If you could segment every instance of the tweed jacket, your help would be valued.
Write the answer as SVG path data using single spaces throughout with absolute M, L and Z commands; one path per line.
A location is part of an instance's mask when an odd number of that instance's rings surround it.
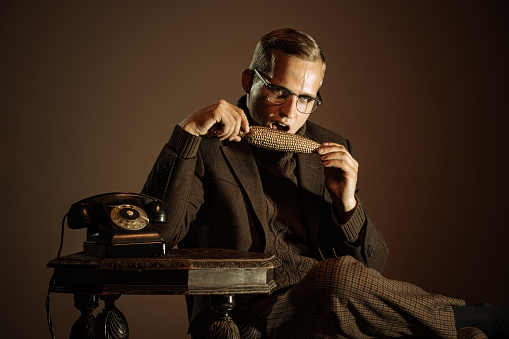
M 166 203 L 169 221 L 157 229 L 169 248 L 175 246 L 193 248 L 225 248 L 246 251 L 265 252 L 265 237 L 269 228 L 265 195 L 256 163 L 250 145 L 244 140 L 237 142 L 221 141 L 217 138 L 197 137 L 176 126 L 169 142 L 164 145 L 149 175 L 142 192 L 162 200 Z M 309 246 L 318 260 L 345 255 L 350 255 L 370 267 L 382 272 L 388 255 L 388 250 L 382 235 L 368 214 L 361 198 L 357 195 L 358 205 L 354 214 L 346 224 L 337 224 L 332 216 L 331 199 L 325 187 L 323 166 L 317 154 L 296 154 L 296 160 L 303 222 L 308 234 Z M 319 142 L 335 142 L 343 145 L 351 152 L 350 142 L 338 135 L 307 120 L 304 136 Z

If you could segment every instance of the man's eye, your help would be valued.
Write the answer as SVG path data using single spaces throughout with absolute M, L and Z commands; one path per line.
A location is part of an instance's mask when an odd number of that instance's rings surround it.
M 314 99 L 310 97 L 306 96 L 302 96 L 299 98 L 302 102 L 307 103 L 312 102 Z
M 274 94 L 275 95 L 278 97 L 284 98 L 287 97 L 287 92 L 285 90 L 277 88 L 273 88 L 272 91 Z

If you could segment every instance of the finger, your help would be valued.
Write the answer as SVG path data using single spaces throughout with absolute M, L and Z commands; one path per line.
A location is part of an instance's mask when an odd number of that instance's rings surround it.
M 351 155 L 351 154 L 344 150 L 339 149 L 337 150 L 333 150 L 329 152 L 324 152 L 324 153 L 320 155 L 320 159 L 323 160 L 341 159 L 346 158 L 344 159 L 349 159 L 354 160 L 354 159 Z
M 219 103 L 221 104 L 218 107 L 217 111 L 215 111 L 215 120 L 221 125 L 219 130 L 217 131 L 216 136 L 221 140 L 223 140 L 227 138 L 231 133 L 231 128 L 232 130 L 231 123 L 232 125 L 231 113 L 227 111 L 229 111 L 229 109 L 228 105 Z
M 229 110 L 224 113 L 223 120 L 223 124 L 224 124 L 222 133 L 219 136 L 221 141 L 226 139 L 231 140 L 238 136 L 241 124 L 241 120 L 237 113 L 233 110 Z
M 323 154 L 332 152 L 337 151 L 344 151 L 348 152 L 345 146 L 339 144 L 327 142 L 328 143 L 323 143 L 322 146 L 316 151 L 320 154 Z
M 239 131 L 240 131 L 242 125 L 242 121 L 240 117 L 238 117 L 235 122 L 235 126 L 233 130 L 233 132 L 228 138 L 230 141 L 235 139 L 236 140 L 240 139 L 239 135 Z
M 336 146 L 345 147 L 342 145 L 337 143 L 329 142 L 325 142 L 321 144 L 324 146 Z
M 235 106 L 231 106 L 228 112 L 228 120 L 229 122 L 227 131 L 225 131 L 225 137 L 229 140 L 239 141 L 242 139 L 239 135 L 241 128 L 245 132 L 249 132 L 249 122 L 243 110 Z
M 220 140 L 224 140 L 228 138 L 231 134 L 231 123 L 223 121 L 223 125 L 221 131 L 219 131 L 217 135 Z
M 210 113 L 212 113 L 212 118 L 216 126 L 213 132 L 221 141 L 227 139 L 240 141 L 239 132 L 242 128 L 245 132 L 249 132 L 249 122 L 246 115 L 242 109 L 229 103 L 221 98 L 211 108 Z
M 246 133 L 250 131 L 250 126 L 249 121 L 245 113 L 242 109 L 238 108 L 241 120 L 241 128 L 242 128 L 245 133 L 246 131 Z
M 358 164 L 354 159 L 346 157 L 333 157 L 335 158 L 323 159 L 322 160 L 322 164 L 326 167 L 335 167 L 340 168 L 344 170 L 351 169 L 355 169 L 355 171 L 358 167 Z
M 351 154 L 346 151 L 341 150 L 337 150 L 332 152 L 326 153 L 320 156 L 321 161 L 323 162 L 336 160 L 351 164 L 354 166 L 358 166 L 358 164 L 356 160 L 351 156 Z
M 330 153 L 321 157 L 321 160 L 324 167 L 328 168 L 332 168 L 332 167 L 340 169 L 346 172 L 350 172 L 357 173 L 358 171 L 358 163 L 349 153 L 343 152 L 337 152 L 333 153 Z
M 249 121 L 246 115 L 242 109 L 238 107 L 234 106 L 232 106 L 233 110 L 231 113 L 232 113 L 234 123 L 234 127 L 231 133 L 228 137 L 228 140 L 240 141 L 241 139 L 240 135 L 239 135 L 241 130 L 245 132 L 245 133 L 249 132 L 250 128 L 249 125 Z

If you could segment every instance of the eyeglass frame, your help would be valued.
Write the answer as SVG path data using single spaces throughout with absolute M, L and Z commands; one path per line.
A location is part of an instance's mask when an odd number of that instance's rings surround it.
M 279 103 L 275 103 L 269 99 L 269 94 L 267 93 L 266 97 L 268 101 L 276 105 L 281 105 L 285 103 L 294 95 L 297 97 L 296 106 L 298 112 L 304 114 L 310 114 L 314 112 L 318 106 L 322 105 L 323 102 L 319 90 L 317 93 L 317 98 L 308 95 L 302 94 L 297 94 L 286 88 L 282 86 L 271 84 L 264 78 L 256 68 L 252 68 L 254 73 L 263 83 L 269 90 L 273 90 L 275 88 L 279 88 L 286 91 L 290 94 L 284 102 Z M 301 112 L 298 108 L 298 103 L 301 97 L 311 99 L 316 101 L 317 103 L 313 110 L 309 113 L 305 112 Z

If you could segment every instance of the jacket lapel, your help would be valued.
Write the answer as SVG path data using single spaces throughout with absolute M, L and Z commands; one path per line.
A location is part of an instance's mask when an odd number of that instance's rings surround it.
M 298 153 L 296 157 L 298 171 L 297 174 L 298 181 L 301 191 L 301 202 L 302 220 L 309 236 L 310 244 L 318 244 L 318 228 L 323 205 L 325 191 L 323 166 L 317 154 L 302 154 Z M 265 197 L 257 165 L 249 145 L 245 141 L 224 143 L 226 144 L 220 147 L 225 158 L 246 194 L 253 208 L 255 214 L 263 228 L 267 230 L 267 213 Z
M 267 227 L 267 221 L 265 196 L 262 185 L 256 162 L 250 147 L 247 142 L 243 140 L 240 142 L 230 142 L 222 146 L 221 149 L 225 158 L 246 194 L 254 210 L 255 214 L 262 226 Z

